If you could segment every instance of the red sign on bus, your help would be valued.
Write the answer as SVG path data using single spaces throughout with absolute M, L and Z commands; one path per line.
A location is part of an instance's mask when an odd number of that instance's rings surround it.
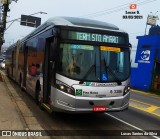
M 106 110 L 106 106 L 93 106 L 93 111 L 96 112 L 105 112 Z

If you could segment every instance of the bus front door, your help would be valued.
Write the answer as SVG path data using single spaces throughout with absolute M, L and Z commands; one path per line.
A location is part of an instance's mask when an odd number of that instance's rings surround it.
M 47 104 L 50 103 L 51 87 L 51 83 L 53 79 L 52 76 L 53 78 L 53 68 L 52 68 L 54 61 L 52 57 L 53 55 L 53 43 L 54 41 L 53 36 L 52 38 L 48 38 L 46 41 L 45 52 L 44 63 L 44 67 L 43 82 L 43 102 Z

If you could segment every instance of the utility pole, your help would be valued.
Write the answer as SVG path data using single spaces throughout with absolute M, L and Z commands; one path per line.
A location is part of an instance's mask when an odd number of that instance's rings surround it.
M 7 12 L 9 12 L 10 11 L 9 6 L 10 3 L 11 5 L 12 0 L 0 0 L 0 1 L 2 4 L 2 13 L 3 11 L 2 16 L 2 22 L 0 26 L 0 51 L 1 53 L 1 48 L 4 42 L 4 32 L 6 28 L 6 24 Z M 16 1 L 17 3 L 17 0 Z

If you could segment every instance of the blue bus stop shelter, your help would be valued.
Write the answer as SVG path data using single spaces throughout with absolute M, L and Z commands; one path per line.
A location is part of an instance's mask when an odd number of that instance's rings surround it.
M 148 35 L 144 36 L 137 36 L 138 42 L 137 50 L 135 58 L 135 64 L 136 62 L 138 66 L 136 67 L 132 67 L 131 70 L 131 87 L 135 89 L 146 91 L 149 91 L 150 89 L 159 90 L 160 92 L 160 35 Z

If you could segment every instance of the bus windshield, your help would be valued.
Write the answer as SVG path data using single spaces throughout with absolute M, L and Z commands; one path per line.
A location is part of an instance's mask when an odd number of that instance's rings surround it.
M 85 80 L 83 81 L 98 82 L 113 82 L 122 81 L 126 80 L 129 76 L 130 72 L 130 66 L 129 49 L 125 48 L 106 46 L 95 46 L 91 45 L 73 44 L 67 44 L 63 43 L 61 44 L 60 45 L 59 56 L 57 72 L 60 74 L 72 79 L 80 81 Z

